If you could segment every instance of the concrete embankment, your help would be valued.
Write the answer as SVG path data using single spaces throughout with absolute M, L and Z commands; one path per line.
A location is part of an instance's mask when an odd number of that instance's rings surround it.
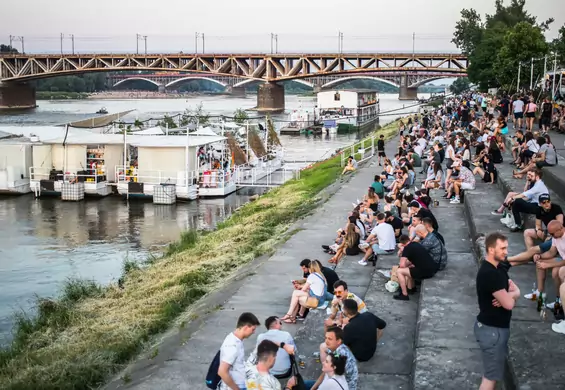
M 444 204 L 433 209 L 448 244 L 450 260 L 448 269 L 422 285 L 422 293 L 412 296 L 410 302 L 396 302 L 384 287 L 386 280 L 376 274 L 375 269 L 389 269 L 399 261 L 396 255 L 381 256 L 376 268 L 358 266 L 358 256 L 346 256 L 335 271 L 349 284 L 350 290 L 364 298 L 370 311 L 384 319 L 388 324 L 375 356 L 371 361 L 359 364 L 359 389 L 436 389 L 441 388 L 476 389 L 480 379 L 480 363 L 477 346 L 473 336 L 473 326 L 476 307 L 474 280 L 477 268 L 472 253 L 468 230 L 463 221 L 463 206 Z M 348 181 L 336 186 L 337 192 L 311 215 L 293 225 L 292 229 L 299 230 L 270 257 L 254 265 L 244 277 L 224 295 L 221 306 L 208 305 L 211 311 L 205 319 L 198 319 L 199 326 L 188 332 L 174 330 L 158 348 L 158 353 L 135 363 L 108 385 L 106 389 L 173 389 L 180 388 L 205 390 L 204 379 L 208 365 L 226 334 L 233 330 L 238 316 L 244 311 L 252 311 L 262 320 L 271 315 L 283 315 L 287 311 L 291 289 L 290 280 L 301 276 L 299 263 L 303 258 L 320 259 L 325 266 L 330 256 L 323 253 L 319 246 L 332 240 L 337 229 L 343 225 L 353 202 L 364 194 L 374 175 L 381 170 L 373 158 Z M 290 332 L 296 339 L 300 353 L 308 357 L 302 374 L 311 380 L 319 375 L 320 366 L 311 355 L 323 340 L 323 321 L 326 312 L 317 311 L 311 313 L 304 324 L 285 325 L 284 329 Z M 246 354 L 250 352 L 255 344 L 255 336 L 245 342 Z M 396 140 L 387 144 L 388 155 L 392 155 L 396 147 Z M 260 328 L 256 333 L 266 331 Z

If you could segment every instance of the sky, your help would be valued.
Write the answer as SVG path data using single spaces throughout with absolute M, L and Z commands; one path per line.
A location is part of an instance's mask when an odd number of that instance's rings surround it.
M 343 32 L 343 52 L 411 52 L 415 33 L 414 47 L 417 52 L 456 52 L 457 48 L 450 42 L 461 8 L 474 8 L 482 15 L 494 12 L 494 0 L 365 0 L 361 2 L 338 0 L 273 0 L 269 1 L 247 0 L 215 0 L 211 1 L 177 0 L 156 1 L 152 0 L 48 0 L 2 0 L 2 11 L 0 17 L 0 43 L 8 43 L 10 35 L 24 37 L 25 52 L 60 52 L 60 33 L 64 34 L 63 51 L 71 52 L 71 34 L 74 34 L 75 52 L 143 52 L 147 41 L 147 52 L 195 52 L 195 32 L 204 33 L 205 51 L 209 53 L 267 52 L 271 50 L 271 33 L 278 34 L 278 52 L 335 52 L 338 48 L 338 32 Z M 547 35 L 548 39 L 554 39 L 560 26 L 565 25 L 565 0 L 528 0 L 527 9 L 541 21 L 551 17 L 556 19 Z M 198 51 L 202 52 L 202 38 L 198 38 Z M 12 42 L 16 48 L 21 49 L 21 40 Z M 146 40 L 136 40 L 136 34 L 147 36 Z

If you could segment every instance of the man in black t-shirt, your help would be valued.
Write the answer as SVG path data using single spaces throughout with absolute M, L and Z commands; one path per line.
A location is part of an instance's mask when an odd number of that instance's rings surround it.
M 439 228 L 437 220 L 431 211 L 421 206 L 419 202 L 415 201 L 411 201 L 409 205 L 410 211 L 411 211 L 411 215 L 415 215 L 419 217 L 420 219 L 429 218 L 432 220 L 434 230 L 439 230 Z
M 541 119 L 540 117 L 541 126 L 542 130 L 546 131 L 550 129 L 553 110 L 553 105 L 549 99 L 547 96 L 541 106 Z
M 399 218 L 395 216 L 389 211 L 388 211 L 384 213 L 385 215 L 385 219 L 386 223 L 391 225 L 393 227 L 395 235 L 396 240 L 398 241 L 399 237 L 401 236 L 404 225 L 403 221 Z
M 386 158 L 385 147 L 384 135 L 382 134 L 381 134 L 377 142 L 378 162 L 380 167 L 381 165 L 381 160 L 382 158 Z
M 409 300 L 408 293 L 412 294 L 416 292 L 414 280 L 420 280 L 432 278 L 438 270 L 438 266 L 424 246 L 417 242 L 410 242 L 409 236 L 402 235 L 399 240 L 399 246 L 402 250 L 400 261 L 400 265 L 396 273 L 400 287 L 399 293 L 392 298 L 398 300 Z
M 488 235 L 485 241 L 486 255 L 480 266 L 476 279 L 476 286 L 479 308 L 479 312 L 474 328 L 475 336 L 482 353 L 483 369 L 483 375 L 480 389 L 495 389 L 496 382 L 503 380 L 506 360 L 508 351 L 508 342 L 510 334 L 510 321 L 515 302 L 520 296 L 520 289 L 509 279 L 506 268 L 501 266 L 508 253 L 508 242 L 505 236 L 498 232 Z
M 531 248 L 535 245 L 535 240 L 543 242 L 551 238 L 547 235 L 547 225 L 553 220 L 557 220 L 562 223 L 563 223 L 564 216 L 562 208 L 558 205 L 551 202 L 549 194 L 541 194 L 538 199 L 539 205 L 540 206 L 536 214 L 535 229 L 528 229 L 524 231 L 524 239 L 527 250 Z
M 508 96 L 504 96 L 500 101 L 499 103 L 500 111 L 501 115 L 507 118 L 509 114 L 510 102 L 510 101 L 508 98 Z
M 343 313 L 348 319 L 348 324 L 344 327 L 343 338 L 343 343 L 351 350 L 357 361 L 364 362 L 370 360 L 375 354 L 378 340 L 382 337 L 383 331 L 386 326 L 386 322 L 369 312 L 362 313 L 358 313 L 358 306 L 356 301 L 352 299 L 347 299 L 343 301 Z

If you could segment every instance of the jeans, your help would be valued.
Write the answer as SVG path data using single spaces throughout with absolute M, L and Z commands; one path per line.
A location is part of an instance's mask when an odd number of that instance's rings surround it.
M 326 290 L 325 297 L 325 301 L 330 302 L 333 300 L 334 296 L 335 295 L 333 295 L 327 291 Z
M 522 222 L 520 213 L 531 214 L 536 214 L 539 208 L 538 202 L 535 203 L 529 202 L 523 199 L 516 199 L 512 205 L 512 211 L 516 225 L 521 226 Z
M 305 390 L 311 390 L 314 385 L 317 382 L 313 380 L 305 380 L 304 382 L 305 386 Z

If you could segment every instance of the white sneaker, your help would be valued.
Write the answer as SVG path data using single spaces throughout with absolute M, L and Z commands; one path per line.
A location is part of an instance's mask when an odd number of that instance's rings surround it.
M 546 308 L 552 310 L 554 309 L 555 302 L 550 303 L 546 304 Z
M 552 324 L 552 329 L 553 331 L 558 333 L 565 334 L 565 321 L 561 321 L 561 322 L 554 324 Z
M 389 270 L 378 270 L 377 272 L 379 273 L 386 278 L 389 279 L 391 278 L 391 271 Z
M 370 246 L 369 244 L 365 242 L 366 243 L 362 243 L 357 246 L 361 249 L 365 249 L 369 247 Z
M 528 293 L 530 294 L 525 294 L 524 297 L 526 300 L 532 300 L 534 293 Z M 539 297 L 539 290 L 536 290 L 535 293 L 536 297 Z
M 495 216 L 503 215 L 503 212 L 498 212 L 498 210 L 495 210 L 490 213 L 493 215 L 497 215 Z
M 361 259 L 363 260 L 358 261 L 358 265 L 359 264 L 363 266 L 367 266 L 368 264 L 365 260 Z
M 460 204 L 460 200 L 459 198 L 455 198 L 451 200 L 450 203 L 451 204 Z

